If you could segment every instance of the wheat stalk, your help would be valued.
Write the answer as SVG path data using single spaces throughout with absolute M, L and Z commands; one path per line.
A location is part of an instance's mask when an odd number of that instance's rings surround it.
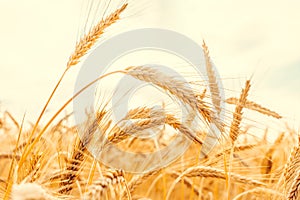
M 114 126 L 110 132 L 108 139 L 108 141 L 114 143 L 118 143 L 126 139 L 130 136 L 143 131 L 163 125 L 167 124 L 180 132 L 185 135 L 190 139 L 203 145 L 203 141 L 196 136 L 188 127 L 183 124 L 171 114 L 165 114 L 164 111 L 156 108 L 149 108 L 143 107 L 141 108 L 137 108 L 130 110 L 127 114 L 121 121 L 121 122 Z M 137 121 L 131 123 L 130 119 L 140 119 Z
M 17 128 L 19 131 L 20 127 L 20 126 L 18 122 L 17 121 L 10 112 L 6 111 L 5 110 L 4 115 L 5 117 L 6 115 L 10 118 Z

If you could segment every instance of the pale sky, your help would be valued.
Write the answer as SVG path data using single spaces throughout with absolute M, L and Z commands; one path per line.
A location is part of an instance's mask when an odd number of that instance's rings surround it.
M 120 25 L 120 31 L 140 27 L 157 27 L 171 29 L 185 34 L 201 44 L 204 38 L 210 50 L 212 59 L 217 66 L 226 87 L 239 92 L 245 80 L 253 75 L 253 88 L 251 92 L 252 99 L 282 114 L 295 127 L 299 127 L 300 111 L 300 52 L 300 1 L 294 0 L 263 1 L 255 0 L 249 1 L 209 0 L 148 0 L 131 0 L 128 13 L 124 13 L 125 19 Z M 84 14 L 80 14 L 83 5 L 81 0 L 0 0 L 0 56 L 0 109 L 9 111 L 20 119 L 22 113 L 27 112 L 28 120 L 35 119 L 63 70 L 76 41 L 78 30 L 82 30 Z M 72 95 L 75 78 L 79 67 L 72 70 L 63 84 L 50 108 L 50 113 L 63 103 L 63 100 Z M 107 35 L 114 35 L 113 31 Z

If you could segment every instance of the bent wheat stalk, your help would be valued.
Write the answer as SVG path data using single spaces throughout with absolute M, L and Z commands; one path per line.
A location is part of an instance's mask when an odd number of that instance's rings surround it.
M 3 200 L 6 200 L 10 198 L 10 196 L 14 182 L 15 169 L 17 164 L 16 165 L 15 159 L 12 159 L 12 160 L 8 174 L 8 178 L 7 179 L 8 181 L 6 186 L 5 191 L 3 198 Z M 25 114 L 24 114 L 21 125 L 19 131 L 17 140 L 16 145 L 17 147 L 19 144 L 20 140 L 23 129 L 24 122 L 25 118 Z M 17 151 L 14 151 L 13 154 L 15 158 Z
M 122 71 L 115 71 L 103 75 L 92 81 L 90 83 L 85 86 L 69 99 L 63 104 L 50 119 L 43 128 L 33 140 L 30 144 L 26 144 L 28 145 L 28 148 L 26 152 L 26 147 L 25 145 L 25 149 L 21 157 L 19 162 L 19 166 L 21 166 L 25 163 L 24 162 L 31 151 L 38 142 L 49 127 L 61 112 L 77 97 L 81 94 L 88 88 L 103 78 L 104 78 L 113 74 L 119 73 Z M 21 168 L 17 169 L 20 170 L 20 169 Z
M 79 62 L 81 57 L 85 55 L 90 48 L 94 45 L 99 38 L 104 32 L 104 30 L 114 23 L 118 20 L 120 19 L 120 15 L 126 8 L 128 4 L 126 2 L 121 8 L 117 10 L 106 18 L 107 19 L 102 20 L 86 35 L 82 38 L 80 40 L 77 44 L 74 52 L 70 57 L 67 63 L 67 66 L 51 93 L 38 118 L 32 130 L 28 140 L 31 141 L 36 131 L 40 121 L 46 110 L 49 104 L 58 88 L 70 67 L 75 65 Z M 21 168 L 28 154 L 28 148 L 30 148 L 30 144 L 28 142 L 24 149 L 24 153 L 21 158 L 19 162 L 20 168 Z

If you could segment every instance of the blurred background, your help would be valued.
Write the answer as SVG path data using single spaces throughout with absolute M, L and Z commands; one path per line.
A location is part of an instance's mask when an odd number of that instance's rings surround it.
M 300 53 L 300 2 L 292 0 L 264 1 L 255 0 L 251 1 L 242 1 L 214 0 L 210 1 L 194 0 L 157 0 L 145 1 L 129 0 L 129 10 L 124 13 L 124 19 L 117 25 L 108 30 L 103 39 L 120 32 L 134 28 L 149 27 L 157 27 L 171 29 L 182 33 L 201 44 L 204 38 L 209 48 L 211 56 L 221 75 L 225 89 L 239 93 L 247 78 L 252 78 L 253 86 L 250 92 L 250 99 L 280 113 L 284 117 L 283 122 L 287 120 L 293 128 L 299 128 L 300 120 Z M 64 70 L 67 60 L 74 47 L 77 40 L 84 32 L 89 6 L 96 4 L 100 0 L 49 0 L 0 0 L 0 111 L 9 110 L 19 122 L 25 112 L 27 121 L 34 121 L 37 117 L 60 75 Z M 68 98 L 72 96 L 74 84 L 80 65 L 71 70 L 62 84 L 47 112 L 49 114 L 54 112 Z M 93 13 L 89 12 L 92 18 L 97 18 L 97 10 Z M 116 6 L 112 5 L 110 9 L 115 10 Z

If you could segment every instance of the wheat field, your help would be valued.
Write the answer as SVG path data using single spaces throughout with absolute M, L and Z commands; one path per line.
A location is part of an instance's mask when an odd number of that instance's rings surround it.
M 24 121 L 18 122 L 9 111 L 1 113 L 0 122 L 0 193 L 1 199 L 9 200 L 94 199 L 130 199 L 134 200 L 161 199 L 197 199 L 201 200 L 224 199 L 286 199 L 293 200 L 300 199 L 300 138 L 297 132 L 287 125 L 285 132 L 278 131 L 273 141 L 268 139 L 270 132 L 266 129 L 263 135 L 259 136 L 252 132 L 251 128 L 256 126 L 256 120 L 248 120 L 248 112 L 280 122 L 282 116 L 269 108 L 251 100 L 252 89 L 252 79 L 246 81 L 238 96 L 227 98 L 225 102 L 221 102 L 220 93 L 211 61 L 208 47 L 204 41 L 202 45 L 207 71 L 209 84 L 196 91 L 188 87 L 178 80 L 158 70 L 140 66 L 128 66 L 121 70 L 108 73 L 93 81 L 63 104 L 46 124 L 40 123 L 49 104 L 68 71 L 77 65 L 93 47 L 109 26 L 116 26 L 122 15 L 131 5 L 125 2 L 121 6 L 101 20 L 78 40 L 74 51 L 70 56 L 63 73 L 51 93 L 37 120 L 31 123 L 29 128 L 24 128 Z M 87 88 L 97 81 L 114 74 L 125 74 L 142 81 L 154 85 L 191 109 L 201 118 L 202 126 L 196 126 L 189 120 L 182 122 L 175 113 L 153 107 L 137 107 L 129 111 L 119 124 L 114 124 L 111 118 L 111 111 L 104 101 L 98 111 L 85 125 L 83 137 L 79 138 L 77 127 L 69 123 L 69 118 L 73 117 L 72 113 L 60 117 L 66 107 Z M 99 138 L 92 137 L 99 128 L 107 138 L 107 143 L 112 143 L 122 149 L 138 152 L 153 152 L 159 146 L 168 146 L 170 138 L 165 137 L 170 129 L 190 140 L 191 144 L 185 153 L 170 164 L 160 169 L 151 170 L 140 174 L 126 172 L 124 169 L 115 169 L 103 164 L 90 153 L 88 146 L 101 142 Z M 211 151 L 203 153 L 206 144 L 205 139 L 209 133 L 206 127 L 214 123 L 221 132 L 221 137 L 216 138 L 217 144 Z M 146 132 L 159 126 L 169 127 L 161 130 L 157 141 L 131 137 L 132 133 Z M 226 120 L 221 120 L 218 116 L 222 109 L 222 103 L 227 104 Z M 121 123 L 131 119 L 135 120 L 133 124 Z M 114 159 L 118 160 L 120 155 L 116 155 Z M 206 91 L 211 90 L 211 95 Z

